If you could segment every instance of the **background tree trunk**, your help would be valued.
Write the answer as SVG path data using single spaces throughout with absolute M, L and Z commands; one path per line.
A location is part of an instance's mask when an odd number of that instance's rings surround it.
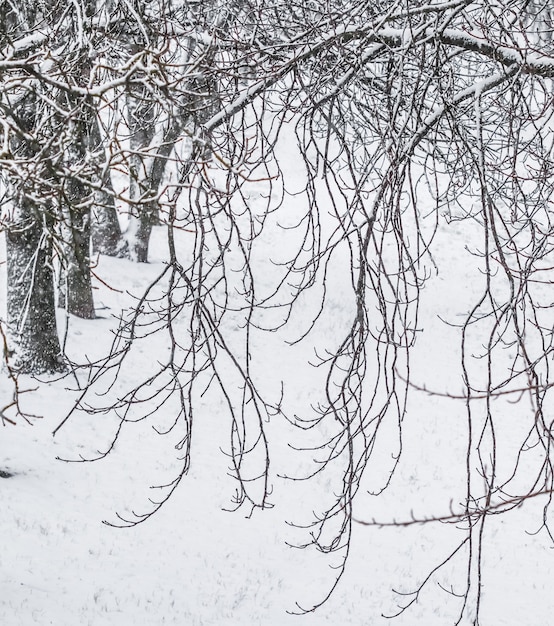
M 92 209 L 92 222 L 91 226 L 92 244 L 93 252 L 103 254 L 114 257 L 124 258 L 129 256 L 127 243 L 123 236 L 114 202 L 113 196 L 103 188 L 95 192 L 94 197 L 94 205 Z M 104 184 L 108 187 L 108 182 Z
M 114 257 L 128 257 L 128 246 L 121 229 L 115 204 L 113 188 L 109 171 L 104 171 L 104 165 L 106 161 L 106 152 L 97 116 L 91 120 L 90 135 L 89 140 L 91 153 L 102 156 L 100 165 L 102 169 L 99 173 L 96 182 L 101 183 L 100 188 L 94 192 L 94 201 L 92 211 L 92 222 L 91 226 L 92 246 L 94 252 Z
M 153 224 L 157 221 L 158 206 L 156 202 L 151 199 L 158 191 L 151 178 L 145 155 L 156 133 L 156 124 L 155 105 L 149 100 L 147 92 L 140 88 L 134 88 L 128 94 L 126 99 L 127 113 L 127 121 L 130 133 L 129 184 L 129 193 L 130 203 L 129 220 L 126 236 L 130 258 L 138 262 L 147 262 L 149 241 Z
M 130 258 L 135 261 L 141 263 L 146 263 L 148 260 L 148 253 L 150 237 L 152 231 L 152 227 L 157 223 L 158 219 L 157 215 L 158 209 L 156 202 L 146 203 L 134 208 L 130 215 L 126 235 Z
M 63 246 L 62 274 L 60 288 L 62 300 L 61 304 L 69 313 L 85 319 L 95 319 L 95 315 L 90 268 L 90 253 L 91 225 L 90 208 L 81 211 L 70 206 L 69 210 L 64 210 L 64 216 L 62 228 Z
M 74 175 L 73 170 L 78 169 L 86 158 L 90 129 L 95 120 L 95 112 L 89 103 L 84 105 L 81 118 L 69 124 L 67 154 L 67 176 L 61 183 L 60 211 L 61 233 L 63 255 L 61 260 L 62 266 L 61 289 L 62 303 L 69 313 L 85 319 L 95 319 L 90 267 L 91 226 L 91 188 Z

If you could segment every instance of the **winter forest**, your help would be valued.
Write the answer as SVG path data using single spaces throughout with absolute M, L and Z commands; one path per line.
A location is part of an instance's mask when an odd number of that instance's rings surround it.
M 554 5 L 541 0 L 0 0 L 0 520 L 0 619 L 3 625 L 188 625 L 516 626 L 552 623 L 554 426 Z

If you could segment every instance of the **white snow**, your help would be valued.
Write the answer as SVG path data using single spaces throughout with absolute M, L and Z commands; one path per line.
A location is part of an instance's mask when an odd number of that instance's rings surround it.
M 337 468 L 310 482 L 292 482 L 279 477 L 300 475 L 313 468 L 313 454 L 289 448 L 302 435 L 280 417 L 268 423 L 274 507 L 247 518 L 244 511 L 228 512 L 234 492 L 234 479 L 228 475 L 227 443 L 229 426 L 225 405 L 215 392 L 204 395 L 196 408 L 191 469 L 167 504 L 155 516 L 133 528 L 119 529 L 103 524 L 149 510 L 149 498 L 157 498 L 152 486 L 168 483 L 181 465 L 177 433 L 158 437 L 149 421 L 127 425 L 110 456 L 94 463 L 66 463 L 56 459 L 89 458 L 107 446 L 118 422 L 114 415 L 73 415 L 55 437 L 51 435 L 77 397 L 73 378 L 59 380 L 21 378 L 23 388 L 36 388 L 22 397 L 23 408 L 44 417 L 2 428 L 0 435 L 0 468 L 15 475 L 0 481 L 0 623 L 5 626 L 52 625 L 131 626 L 229 626 L 244 625 L 285 626 L 354 625 L 443 626 L 456 623 L 461 601 L 438 585 L 461 594 L 467 573 L 461 554 L 431 579 L 414 605 L 392 622 L 381 615 L 393 615 L 409 598 L 392 591 L 413 592 L 465 536 L 455 525 L 437 523 L 395 528 L 354 525 L 350 561 L 335 594 L 313 615 L 289 615 L 300 607 L 309 608 L 323 599 L 334 579 L 333 568 L 341 559 L 287 546 L 309 542 L 308 531 L 287 524 L 307 524 L 341 481 Z M 401 521 L 459 511 L 465 495 L 466 417 L 464 402 L 412 390 L 404 425 L 402 458 L 389 488 L 377 497 L 369 494 L 381 487 L 398 444 L 394 428 L 384 428 L 359 492 L 354 514 L 358 520 Z M 508 514 L 487 519 L 484 557 L 482 626 L 547 625 L 554 611 L 552 546 L 544 533 L 532 534 L 540 527 L 543 498 L 536 498 Z M 413 381 L 441 393 L 462 394 L 460 373 L 460 330 L 441 321 L 459 322 L 479 292 L 483 278 L 465 247 L 478 246 L 478 230 L 469 222 L 442 222 L 432 253 L 440 271 L 424 288 L 418 336 L 411 366 Z M 92 322 L 70 318 L 67 345 L 70 356 L 95 359 L 109 347 L 117 314 L 132 302 L 126 291 L 138 295 L 162 269 L 166 253 L 163 227 L 155 228 L 151 263 L 141 266 L 122 259 L 101 258 L 95 272 L 117 292 L 96 281 L 95 299 L 100 318 Z M 321 373 L 307 364 L 313 354 L 310 348 L 287 348 L 279 334 L 268 334 L 264 353 L 257 357 L 266 392 L 277 394 L 283 379 L 288 407 L 301 416 L 321 398 Z M 351 302 L 339 257 L 332 269 L 326 314 L 316 329 L 312 346 L 331 345 L 349 319 Z M 529 411 L 508 399 L 495 401 L 505 408 L 506 425 L 500 434 L 501 471 L 509 472 Z M 164 353 L 165 344 L 154 339 L 137 344 L 130 367 L 124 368 L 114 394 L 138 382 Z M 8 397 L 11 391 L 6 372 L 0 374 L 0 400 Z M 306 320 L 293 315 L 289 338 L 304 328 Z M 160 425 L 171 421 L 170 405 L 153 422 Z M 284 239 L 282 233 L 273 243 L 276 251 Z M 529 459 L 530 478 L 536 461 Z

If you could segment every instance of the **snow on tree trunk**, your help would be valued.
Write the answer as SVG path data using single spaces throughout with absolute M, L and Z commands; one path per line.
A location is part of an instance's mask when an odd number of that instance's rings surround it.
M 155 203 L 151 205 L 142 205 L 136 215 L 131 213 L 126 231 L 126 237 L 129 250 L 129 256 L 133 261 L 145 264 L 148 260 L 149 241 L 153 226 L 157 220 L 157 207 Z
M 110 256 L 123 258 L 129 256 L 128 249 L 128 245 L 123 236 L 113 198 L 109 193 L 103 189 L 95 192 L 95 204 L 92 210 L 92 247 L 94 252 Z
M 101 167 L 95 182 L 100 183 L 99 187 L 94 193 L 94 204 L 92 210 L 92 222 L 91 226 L 92 246 L 94 252 L 120 258 L 128 256 L 128 246 L 121 229 L 115 204 L 113 187 L 109 171 L 104 171 L 104 165 L 107 161 L 106 150 L 103 144 L 103 139 L 96 113 L 91 120 L 89 142 L 90 140 L 90 152 L 96 155 L 101 155 Z
M 145 153 L 149 148 L 156 131 L 156 113 L 154 105 L 150 100 L 147 92 L 140 87 L 134 87 L 127 95 L 126 101 L 127 111 L 127 121 L 130 133 L 129 186 L 130 207 L 128 228 L 126 234 L 130 258 L 138 262 L 147 262 L 149 241 L 153 223 L 157 220 L 157 203 L 152 200 L 152 196 L 157 194 L 157 181 L 152 180 L 151 173 Z
M 28 199 L 23 199 L 15 212 L 14 219 L 9 222 L 6 231 L 7 269 L 7 307 L 9 336 L 14 365 L 20 372 L 34 374 L 46 372 L 60 371 L 64 369 L 56 324 L 53 274 L 51 253 L 52 247 L 48 226 L 38 221 L 36 212 Z

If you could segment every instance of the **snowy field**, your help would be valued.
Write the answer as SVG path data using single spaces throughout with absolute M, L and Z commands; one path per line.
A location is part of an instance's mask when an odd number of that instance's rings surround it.
M 344 576 L 331 598 L 314 613 L 295 615 L 321 601 L 333 583 L 338 557 L 292 547 L 309 541 L 309 531 L 293 526 L 307 524 L 341 478 L 329 471 L 317 482 L 292 482 L 281 477 L 309 472 L 314 461 L 309 452 L 296 452 L 288 445 L 298 441 L 296 429 L 278 417 L 267 425 L 271 451 L 272 508 L 247 516 L 248 511 L 229 512 L 235 487 L 224 452 L 229 428 L 221 397 L 208 393 L 197 408 L 191 470 L 167 504 L 153 517 L 133 528 L 119 529 L 104 523 L 147 511 L 156 486 L 171 480 L 181 463 L 174 436 L 158 436 L 148 421 L 128 425 L 108 458 L 92 463 L 66 463 L 57 459 L 89 458 L 108 444 L 115 425 L 113 416 L 73 415 L 54 438 L 51 431 L 62 421 L 76 396 L 74 379 L 21 379 L 22 388 L 33 389 L 22 400 L 25 410 L 43 418 L 2 428 L 0 443 L 0 469 L 14 475 L 0 480 L 0 623 L 4 626 L 51 625 L 60 626 L 156 626 L 161 624 L 187 626 L 318 626 L 324 624 L 362 626 L 447 626 L 455 623 L 461 607 L 459 598 L 467 573 L 462 557 L 437 572 L 423 589 L 416 603 L 392 621 L 389 617 L 414 596 L 398 595 L 416 590 L 432 570 L 452 552 L 461 536 L 455 525 L 436 523 L 395 528 L 354 525 L 350 559 Z M 389 488 L 377 497 L 370 494 L 380 487 L 397 447 L 394 433 L 384 432 L 374 459 L 368 467 L 355 507 L 355 519 L 387 521 L 444 515 L 460 506 L 465 494 L 466 413 L 463 402 L 413 389 L 404 426 L 402 458 Z M 554 599 L 551 589 L 554 566 L 552 547 L 544 533 L 538 533 L 544 502 L 537 498 L 507 514 L 489 518 L 483 558 L 482 626 L 541 626 L 553 623 Z M 480 289 L 475 257 L 469 254 L 476 231 L 470 222 L 441 222 L 432 251 L 437 268 L 422 293 L 420 331 L 412 356 L 412 381 L 439 392 L 461 393 L 460 331 L 452 324 L 468 311 Z M 163 268 L 166 255 L 163 227 L 155 230 L 150 264 L 140 266 L 123 259 L 99 258 L 95 295 L 99 320 L 59 319 L 61 330 L 66 329 L 69 356 L 95 358 L 109 347 L 117 317 Z M 289 408 L 301 415 L 320 395 L 320 375 L 306 364 L 309 358 L 268 338 L 263 375 L 268 392 L 277 392 L 283 379 Z M 311 341 L 318 347 L 336 335 L 349 318 L 348 298 L 341 292 L 341 267 L 336 268 L 328 310 Z M 141 344 L 118 384 L 123 387 L 139 379 L 165 348 L 154 341 Z M 500 399 L 506 412 L 499 472 L 511 464 L 511 438 L 519 446 L 521 406 Z M 0 375 L 2 401 L 9 397 L 10 386 L 5 372 Z

